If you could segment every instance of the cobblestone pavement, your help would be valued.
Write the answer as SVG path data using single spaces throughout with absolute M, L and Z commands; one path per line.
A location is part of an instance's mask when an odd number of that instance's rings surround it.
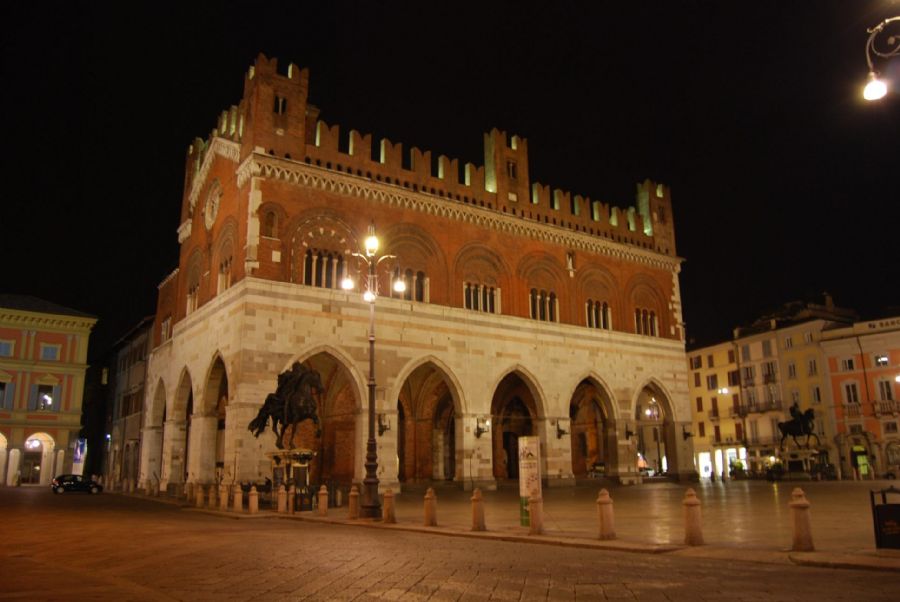
M 275 519 L 230 519 L 137 498 L 106 494 L 98 496 L 70 494 L 55 497 L 45 488 L 0 489 L 0 600 L 268 600 L 585 600 L 622 599 L 659 600 L 896 600 L 900 595 L 900 580 L 895 572 L 820 569 L 775 562 L 758 563 L 741 560 L 659 554 L 643 554 L 461 538 L 411 532 Z

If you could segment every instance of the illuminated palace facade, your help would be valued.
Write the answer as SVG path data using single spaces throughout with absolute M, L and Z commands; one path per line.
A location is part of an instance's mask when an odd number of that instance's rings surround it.
M 691 422 L 674 230 L 669 188 L 649 181 L 638 184 L 635 207 L 622 209 L 530 181 L 526 139 L 495 130 L 485 135 L 483 167 L 413 149 L 405 157 L 401 145 L 351 131 L 346 136 L 317 118 L 320 110 L 308 102 L 308 72 L 291 64 L 285 69 L 261 55 L 245 75 L 241 103 L 223 112 L 208 139 L 196 139 L 188 150 L 179 235 L 180 265 L 160 284 L 148 373 L 139 486 L 181 492 L 186 484 L 262 480 L 272 471 L 266 453 L 276 450 L 270 431 L 255 439 L 247 428 L 281 373 L 297 361 L 320 372 L 326 389 L 318 409 L 324 428 L 317 439 L 306 422 L 304 444 L 317 452 L 313 474 L 345 485 L 363 480 L 368 423 L 369 307 L 358 290 L 342 290 L 341 279 L 362 269 L 354 256 L 373 223 L 385 251 L 397 257 L 379 265 L 380 297 L 376 300 L 376 392 L 378 475 L 382 488 L 449 480 L 463 487 L 491 487 L 517 476 L 517 437 L 528 434 L 540 437 L 542 473 L 548 485 L 573 484 L 578 477 L 602 473 L 625 482 L 641 482 L 640 462 L 682 478 L 694 475 L 691 440 L 683 434 Z M 408 284 L 405 294 L 391 293 L 388 284 L 400 277 Z

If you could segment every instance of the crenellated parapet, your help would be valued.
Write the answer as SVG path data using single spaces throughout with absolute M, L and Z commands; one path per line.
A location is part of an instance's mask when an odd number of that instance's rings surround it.
M 243 99 L 220 114 L 216 127 L 207 139 L 196 139 L 188 149 L 183 220 L 190 214 L 196 200 L 195 179 L 202 181 L 203 165 L 215 139 L 224 139 L 240 148 L 236 162 L 242 161 L 252 153 L 259 153 L 443 198 L 456 202 L 481 207 L 523 220 L 551 225 L 672 256 L 676 254 L 669 187 L 648 180 L 638 184 L 634 204 L 623 208 L 532 180 L 528 162 L 528 140 L 495 128 L 484 134 L 484 163 L 479 165 L 414 147 L 408 149 L 385 138 L 373 143 L 372 135 L 352 130 L 343 135 L 340 126 L 319 119 L 319 109 L 308 102 L 308 71 L 290 63 L 285 70 L 279 69 L 277 61 L 260 54 L 245 76 Z

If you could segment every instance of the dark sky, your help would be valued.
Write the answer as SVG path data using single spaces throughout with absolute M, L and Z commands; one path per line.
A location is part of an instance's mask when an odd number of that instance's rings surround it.
M 153 5 L 136 9 L 129 3 L 3 3 L 2 19 L 4 182 L 0 241 L 4 266 L 0 292 L 31 294 L 100 316 L 92 343 L 93 357 L 155 308 L 156 286 L 175 266 L 185 150 L 195 136 L 208 136 L 220 111 L 239 101 L 244 73 L 259 51 L 310 68 L 311 99 L 327 122 L 400 142 L 481 165 L 483 132 L 495 126 L 529 139 L 531 179 L 619 206 L 632 205 L 635 183 L 649 177 L 672 187 L 684 311 L 689 340 L 712 342 L 729 337 L 732 328 L 793 299 L 818 299 L 823 291 L 868 316 L 898 304 L 898 227 L 900 223 L 900 93 L 875 105 L 861 101 L 867 27 L 900 12 L 900 3 L 890 0 L 711 2 L 626 0 L 588 3 L 324 2 Z M 900 75 L 900 57 L 889 66 Z

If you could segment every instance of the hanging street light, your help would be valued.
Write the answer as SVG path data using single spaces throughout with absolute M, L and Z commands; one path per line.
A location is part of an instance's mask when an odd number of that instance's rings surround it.
M 900 34 L 889 35 L 886 40 L 887 48 L 881 51 L 876 46 L 876 39 L 885 29 L 888 24 L 900 21 L 900 16 L 895 16 L 884 20 L 877 25 L 867 30 L 869 36 L 866 46 L 866 57 L 869 70 L 867 83 L 863 91 L 863 96 L 867 101 L 879 100 L 888 94 L 888 82 L 879 78 L 873 63 L 873 56 L 889 59 L 900 55 Z

